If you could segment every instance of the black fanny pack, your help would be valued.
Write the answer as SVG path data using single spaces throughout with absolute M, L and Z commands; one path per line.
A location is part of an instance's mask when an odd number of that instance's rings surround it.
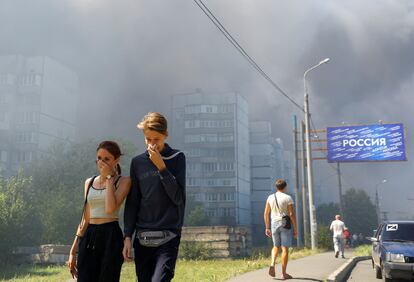
M 141 230 L 143 231 L 138 231 L 136 237 L 139 241 L 139 242 L 142 246 L 151 247 L 157 247 L 163 245 L 177 236 L 178 235 L 168 230 L 160 231 L 155 231 Z

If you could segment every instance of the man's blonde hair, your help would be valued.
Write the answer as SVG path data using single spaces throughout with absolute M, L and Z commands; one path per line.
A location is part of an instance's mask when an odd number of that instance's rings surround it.
M 167 121 L 165 117 L 161 114 L 157 112 L 150 112 L 146 115 L 145 115 L 143 119 L 139 122 L 137 126 L 139 129 L 146 130 L 151 130 L 166 135 L 168 135 L 167 126 Z

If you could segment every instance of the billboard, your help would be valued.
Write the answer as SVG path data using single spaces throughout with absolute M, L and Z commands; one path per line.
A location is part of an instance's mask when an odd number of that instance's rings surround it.
M 327 130 L 328 162 L 349 162 L 372 161 L 406 161 L 404 130 L 404 126 L 401 122 L 396 124 L 384 124 L 368 125 L 352 126 L 328 127 Z

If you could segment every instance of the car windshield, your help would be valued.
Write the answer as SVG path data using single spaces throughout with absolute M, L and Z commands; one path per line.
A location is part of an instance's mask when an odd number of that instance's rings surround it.
M 414 223 L 390 223 L 384 225 L 382 234 L 381 239 L 384 241 L 395 240 L 400 241 L 398 240 L 405 241 L 414 241 Z

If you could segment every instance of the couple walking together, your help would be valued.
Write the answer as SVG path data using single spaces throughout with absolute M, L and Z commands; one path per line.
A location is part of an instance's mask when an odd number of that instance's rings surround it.
M 83 215 L 70 251 L 68 265 L 73 278 L 80 282 L 102 282 L 119 281 L 123 262 L 135 260 L 135 267 L 137 279 L 141 282 L 154 281 L 170 281 L 173 277 L 180 241 L 184 215 L 185 201 L 185 157 L 183 153 L 170 147 L 165 141 L 168 136 L 167 121 L 163 115 L 154 112 L 147 114 L 139 124 L 138 128 L 143 130 L 147 147 L 146 151 L 132 159 L 130 169 L 130 177 L 122 176 L 119 162 L 122 154 L 118 144 L 112 141 L 104 141 L 99 144 L 96 153 L 96 164 L 100 174 L 85 180 L 84 192 L 85 198 Z M 124 224 L 124 232 L 121 231 L 118 221 L 118 215 L 120 207 L 125 199 Z M 134 250 L 134 257 L 132 253 L 132 245 Z

